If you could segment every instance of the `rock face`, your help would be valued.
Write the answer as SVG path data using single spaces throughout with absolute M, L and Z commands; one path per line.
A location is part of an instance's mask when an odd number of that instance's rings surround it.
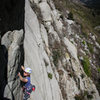
M 25 2 L 25 36 L 24 43 L 25 59 L 24 66 L 32 68 L 33 72 L 32 71 L 31 77 L 32 83 L 36 85 L 36 90 L 35 92 L 31 94 L 31 100 L 37 99 L 42 100 L 46 99 L 47 100 L 75 100 L 78 98 L 84 98 L 84 100 L 89 100 L 88 95 L 90 95 L 92 99 L 93 100 L 99 100 L 100 98 L 97 90 L 95 86 L 91 80 L 87 76 L 84 72 L 79 60 L 78 57 L 76 46 L 70 42 L 68 38 L 64 36 L 62 19 L 60 17 L 59 11 L 56 10 L 54 5 L 52 1 L 48 1 L 44 0 L 40 2 L 35 0 L 34 2 L 31 0 L 31 6 L 32 4 L 37 3 L 33 6 L 37 6 L 39 10 L 40 9 L 42 17 L 42 21 L 39 21 L 37 16 L 36 7 L 30 7 L 30 2 L 28 1 Z M 67 23 L 70 25 L 71 23 L 68 19 Z
M 5 98 L 9 98 L 10 100 L 14 100 L 16 96 L 16 100 L 19 100 L 21 93 L 20 94 L 21 89 L 20 86 L 20 82 L 17 76 L 18 70 L 20 69 L 19 66 L 21 66 L 22 56 L 21 58 L 22 54 L 21 52 L 22 47 L 23 35 L 23 30 L 19 30 L 21 31 L 17 31 L 9 32 L 5 33 L 5 34 L 2 38 L 1 45 L 2 43 L 1 50 L 1 55 L 2 59 L 1 57 L 2 60 L 1 60 L 3 64 L 1 65 L 0 63 L 0 67 L 1 66 L 4 68 L 1 71 L 1 75 L 2 73 L 4 74 L 2 78 L 1 79 L 5 82 L 1 82 L 4 87 L 1 89 L 3 89 L 2 92 L 4 94 L 2 94 Z
M 44 100 L 44 99 L 49 100 L 62 100 L 62 98 L 59 86 L 57 80 L 56 82 L 56 77 L 55 79 L 54 74 L 51 67 L 51 64 L 44 47 L 41 31 L 42 31 L 44 35 L 45 34 L 45 37 L 43 37 L 44 38 L 46 37 L 49 38 L 46 35 L 47 35 L 46 31 L 43 25 L 41 23 L 41 26 L 40 26 L 36 15 L 32 10 L 30 6 L 29 1 L 26 1 L 26 5 L 25 9 L 26 13 L 25 22 L 25 37 L 24 42 L 25 58 L 25 64 L 26 68 L 27 66 L 32 68 L 33 72 L 31 76 L 32 80 L 32 84 L 33 82 L 36 86 L 36 92 L 32 94 L 34 95 L 32 97 L 31 95 L 31 100 L 35 99 Z M 53 77 L 51 80 L 48 77 L 48 73 L 52 73 Z M 45 63 L 45 59 L 48 64 L 47 68 L 46 69 Z M 47 40 L 49 39 L 45 39 Z M 49 41 L 45 41 L 47 42 Z M 32 28 L 33 27 L 35 28 Z M 30 38 L 27 38 L 28 37 Z
M 1 66 L 0 75 L 0 91 L 1 89 L 0 96 L 0 100 L 22 100 L 22 93 L 20 81 L 17 75 L 20 70 L 20 67 L 23 63 L 25 67 L 30 67 L 32 70 L 31 79 L 31 83 L 35 85 L 36 87 L 36 91 L 31 93 L 30 100 L 91 100 L 100 100 L 100 97 L 95 85 L 94 84 L 92 80 L 88 77 L 84 71 L 80 61 L 78 57 L 78 48 L 77 44 L 73 41 L 71 41 L 71 36 L 77 32 L 74 26 L 80 30 L 80 29 L 75 23 L 75 22 L 66 18 L 63 20 L 60 13 L 55 7 L 55 6 L 52 0 L 25 0 L 25 15 L 24 25 L 21 23 L 23 23 L 23 18 L 21 19 L 20 27 L 4 30 L 0 30 L 2 32 L 0 40 L 0 68 Z M 67 22 L 67 27 L 64 26 L 64 20 L 66 24 Z M 24 4 L 24 0 L 20 0 L 21 4 L 23 2 Z M 22 13 L 18 9 L 19 13 L 16 14 Z M 17 25 L 19 23 L 13 22 Z M 24 43 L 24 48 L 23 45 L 23 41 Z M 12 0 L 8 1 L 11 2 Z M 19 2 L 15 2 L 18 3 L 19 5 Z M 24 26 L 24 28 L 22 27 L 21 26 Z M 25 35 L 24 33 L 25 30 Z M 18 15 L 17 16 L 18 19 Z

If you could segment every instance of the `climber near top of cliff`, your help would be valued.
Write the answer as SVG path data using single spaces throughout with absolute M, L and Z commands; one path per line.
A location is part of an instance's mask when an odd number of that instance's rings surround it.
M 27 100 L 29 98 L 32 91 L 33 90 L 34 91 L 35 90 L 35 86 L 31 84 L 30 73 L 31 75 L 32 71 L 31 68 L 24 68 L 24 66 L 21 66 L 21 67 L 24 72 L 23 76 L 24 74 L 24 77 L 22 77 L 19 71 L 18 75 L 21 81 L 25 83 L 25 85 L 23 87 L 23 91 L 24 95 L 23 100 Z

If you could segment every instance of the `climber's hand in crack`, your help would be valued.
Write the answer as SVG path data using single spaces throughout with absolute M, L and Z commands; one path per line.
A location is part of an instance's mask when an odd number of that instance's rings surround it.
M 21 81 L 24 82 L 28 82 L 28 79 L 22 77 L 19 71 L 18 75 Z
M 20 72 L 19 71 L 18 76 L 20 76 Z

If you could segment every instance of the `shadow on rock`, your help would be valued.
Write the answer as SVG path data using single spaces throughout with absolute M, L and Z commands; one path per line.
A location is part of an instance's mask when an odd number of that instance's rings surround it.
M 9 100 L 11 99 L 5 98 L 0 99 L 3 100 Z
M 7 83 L 7 69 L 8 57 L 8 53 L 5 47 L 6 46 L 0 45 L 0 97 L 3 98 L 3 95 L 5 87 Z M 1 98 L 0 100 L 2 100 Z M 4 100 L 6 100 L 5 98 Z

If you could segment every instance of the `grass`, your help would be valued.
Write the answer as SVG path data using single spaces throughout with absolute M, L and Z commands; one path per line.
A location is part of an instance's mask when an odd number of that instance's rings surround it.
M 60 59 L 60 62 L 63 55 L 64 57 L 64 52 L 62 51 L 62 47 L 61 43 L 60 43 L 57 41 L 56 40 L 52 46 L 51 45 L 52 50 L 52 54 L 53 62 L 56 68 L 59 68 L 56 66 L 58 66 L 58 62 Z
M 94 28 L 96 26 L 100 25 L 100 22 L 97 22 L 100 20 L 100 16 L 98 15 L 96 15 L 95 11 L 93 9 L 89 9 L 85 7 L 75 4 L 72 4 L 72 9 L 71 9 L 73 13 L 73 15 L 74 13 L 77 18 L 75 19 L 78 19 L 79 17 L 80 21 L 80 22 L 85 23 L 81 25 L 85 26 L 83 25 L 85 24 L 87 27 L 88 28 Z M 95 13 L 95 16 L 92 14 Z
M 52 55 L 53 59 L 54 65 L 57 66 L 58 61 L 61 56 L 61 54 L 60 50 L 57 49 L 52 52 L 53 53 L 53 57 Z
M 90 77 L 91 76 L 90 65 L 89 58 L 86 56 L 84 56 L 82 62 L 83 67 L 84 71 L 86 74 L 86 75 Z
M 87 43 L 89 51 L 93 54 L 94 50 L 93 52 L 93 44 Z
M 100 73 L 100 68 L 98 68 L 98 72 Z
M 97 38 L 97 42 L 99 43 L 100 46 L 100 38 Z
M 58 62 L 63 54 L 63 53 L 61 49 L 61 44 L 57 41 L 55 41 L 55 42 L 52 48 L 53 48 L 52 51 L 53 56 L 52 54 L 53 60 L 53 62 L 56 67 L 57 67 Z
M 64 11 L 65 8 L 66 10 L 66 2 L 67 4 L 66 0 L 60 0 L 62 1 L 57 0 L 53 0 L 56 7 L 56 9 L 57 9 L 62 12 Z

